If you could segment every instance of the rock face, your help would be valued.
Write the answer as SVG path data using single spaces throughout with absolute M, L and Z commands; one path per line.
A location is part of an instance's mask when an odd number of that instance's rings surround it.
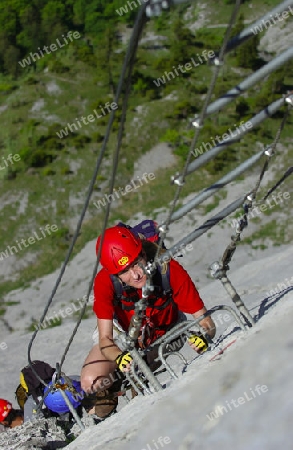
M 6 432 L 0 434 L 0 450 L 53 450 L 63 448 L 69 443 L 67 439 L 64 431 L 57 423 L 56 418 L 49 418 L 47 419 L 43 418 L 31 422 L 27 422 L 21 426 L 11 429 Z
M 280 22 L 275 25 L 272 25 L 267 28 L 265 33 L 261 38 L 258 50 L 266 55 L 272 55 L 279 54 L 288 49 L 292 45 L 293 33 L 293 21 L 289 22 Z

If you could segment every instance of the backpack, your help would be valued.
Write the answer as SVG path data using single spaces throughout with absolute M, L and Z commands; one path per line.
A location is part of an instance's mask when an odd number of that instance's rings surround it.
M 32 396 L 37 405 L 43 396 L 43 392 L 45 387 L 36 376 L 33 371 L 29 364 L 21 370 L 20 377 L 20 383 L 17 388 L 15 393 L 16 399 L 21 409 L 24 409 L 24 405 L 28 397 L 28 396 Z M 50 382 L 55 371 L 49 364 L 43 361 L 37 360 L 33 360 L 32 364 L 35 371 L 44 382 L 46 383 Z
M 160 239 L 159 234 L 158 223 L 151 219 L 147 219 L 142 221 L 136 225 L 132 227 L 122 222 L 118 222 L 117 226 L 121 226 L 130 229 L 134 234 L 142 239 L 146 240 L 151 242 L 158 243 L 159 239 Z M 163 242 L 162 247 L 162 248 L 166 248 Z

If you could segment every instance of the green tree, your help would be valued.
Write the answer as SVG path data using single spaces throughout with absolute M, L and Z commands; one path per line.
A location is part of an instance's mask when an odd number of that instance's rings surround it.
M 97 44 L 96 56 L 97 58 L 98 67 L 103 69 L 107 74 L 107 83 L 112 94 L 115 95 L 116 89 L 116 85 L 114 79 L 113 69 L 116 64 L 117 66 L 117 54 L 114 54 L 114 51 L 117 47 L 118 41 L 116 29 L 114 22 L 109 24 L 102 36 L 99 40 Z
M 20 32 L 20 24 L 18 19 L 18 15 L 14 8 L 13 8 L 11 0 L 6 3 L 0 4 L 0 28 L 1 32 L 5 34 L 12 44 L 15 42 L 16 35 Z
M 248 102 L 246 99 L 241 97 L 236 103 L 235 111 L 240 119 L 248 113 L 250 109 Z
M 246 43 L 242 44 L 237 53 L 237 64 L 242 67 L 245 68 L 254 70 L 258 68 L 260 63 L 260 59 L 258 55 L 258 51 L 257 48 L 259 44 L 259 37 L 260 36 L 256 35 L 251 38 Z
M 66 9 L 65 4 L 61 4 L 58 0 L 50 0 L 43 8 L 41 13 L 42 21 L 42 28 L 46 36 L 48 44 L 55 41 L 57 38 L 61 38 L 62 34 L 67 31 L 66 21 Z
M 230 38 L 231 39 L 241 33 L 245 27 L 244 21 L 244 17 L 243 13 L 241 13 L 238 18 L 236 22 L 236 23 L 232 29 L 231 33 Z M 232 54 L 235 56 L 237 55 L 241 48 L 241 46 L 233 50 Z
M 16 78 L 19 72 L 19 70 L 20 66 L 19 66 L 18 62 L 20 58 L 20 50 L 16 47 L 12 45 L 9 45 L 5 51 L 4 56 L 4 70 L 8 73 L 12 75 Z
M 181 18 L 179 16 L 174 22 L 172 26 L 172 36 L 170 44 L 170 66 L 180 64 L 184 64 L 189 61 L 192 56 L 194 52 L 195 37 L 191 32 L 184 24 Z
M 239 46 L 233 51 L 233 55 L 236 56 L 237 64 L 241 67 L 254 70 L 258 67 L 260 63 L 260 59 L 258 55 L 258 50 L 257 50 L 259 43 L 260 36 L 256 35 L 252 37 L 247 41 Z M 236 23 L 232 30 L 231 37 L 232 38 L 236 36 L 241 33 L 241 31 L 246 27 L 244 22 L 245 18 L 242 12 L 238 18 Z
M 118 20 L 118 16 L 114 9 L 116 2 L 109 2 L 105 0 L 91 0 L 90 2 L 86 2 L 83 0 L 76 0 L 73 7 L 74 13 L 74 20 L 79 24 L 83 24 L 85 32 L 90 34 L 93 36 L 99 35 L 109 26 L 109 21 Z
M 17 44 L 28 51 L 37 51 L 38 47 L 43 44 L 43 31 L 41 26 L 40 28 L 41 19 L 40 10 L 33 4 L 31 4 L 21 11 L 20 16 L 20 23 L 22 28 L 21 32 L 17 36 Z

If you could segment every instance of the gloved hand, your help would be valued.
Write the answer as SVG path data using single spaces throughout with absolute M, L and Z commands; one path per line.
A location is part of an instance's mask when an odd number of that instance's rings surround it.
M 119 354 L 115 360 L 117 364 L 120 371 L 123 372 L 128 364 L 130 364 L 133 359 L 129 352 L 128 351 L 124 351 L 120 355 Z
M 188 342 L 190 345 L 194 345 L 197 347 L 197 351 L 200 353 L 201 353 L 205 352 L 208 348 L 208 342 L 206 338 L 199 332 L 197 334 L 193 334 L 188 338 Z

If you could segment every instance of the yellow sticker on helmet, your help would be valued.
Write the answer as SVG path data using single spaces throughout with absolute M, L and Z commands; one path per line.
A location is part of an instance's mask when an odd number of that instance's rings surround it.
M 118 259 L 118 263 L 120 266 L 124 266 L 129 260 L 130 259 L 126 256 L 122 257 L 119 261 Z

